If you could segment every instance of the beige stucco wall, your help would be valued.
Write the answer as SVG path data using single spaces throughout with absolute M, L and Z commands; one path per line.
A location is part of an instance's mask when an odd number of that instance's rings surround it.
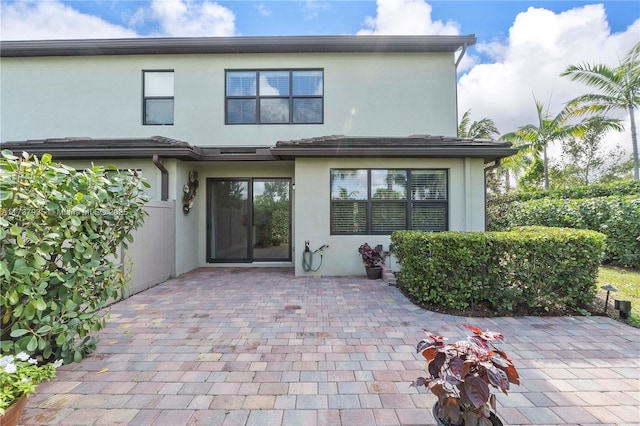
M 402 136 L 424 134 L 452 136 L 456 134 L 456 78 L 453 53 L 412 54 L 315 54 L 94 56 L 88 57 L 0 58 L 0 142 L 62 137 L 125 138 L 159 135 L 186 141 L 196 146 L 234 145 L 273 146 L 278 141 L 339 134 L 354 136 Z M 285 162 L 185 162 L 165 158 L 164 163 L 169 172 L 169 200 L 175 200 L 175 272 L 181 274 L 197 267 L 212 266 L 206 262 L 207 214 L 206 179 L 220 177 L 291 178 L 295 186 L 292 197 L 293 242 L 292 255 L 297 274 L 302 275 L 301 256 L 305 240 L 310 240 L 312 249 L 329 243 L 319 275 L 363 275 L 364 271 L 356 248 L 365 241 L 388 248 L 389 236 L 331 236 L 329 230 L 329 170 L 334 167 L 389 168 L 445 168 L 449 170 L 450 206 L 449 227 L 453 230 L 484 230 L 484 180 L 482 159 L 301 159 Z M 225 69 L 274 69 L 319 68 L 324 70 L 324 125 L 224 125 Z M 175 70 L 175 124 L 171 126 L 142 126 L 142 70 Z M 150 160 L 104 160 L 104 164 L 114 163 L 117 167 L 141 169 L 151 186 L 148 193 L 155 199 L 160 199 L 161 173 Z M 182 189 L 191 170 L 198 170 L 200 183 L 194 207 L 187 216 L 182 211 Z M 90 162 L 64 161 L 85 168 Z
M 386 251 L 389 247 L 390 237 L 382 235 L 368 236 L 356 236 L 330 235 L 330 168 L 430 168 L 449 169 L 449 230 L 472 231 L 484 231 L 484 196 L 483 163 L 481 159 L 462 159 L 297 159 L 295 165 L 296 178 L 295 197 L 296 220 L 294 224 L 295 246 L 299 248 L 294 253 L 294 262 L 297 275 L 364 275 L 364 268 L 356 248 L 367 241 L 372 247 L 381 243 Z M 310 241 L 310 247 L 313 251 L 323 244 L 329 244 L 329 248 L 325 250 L 322 266 L 318 272 L 304 272 L 301 263 L 302 250 L 306 240 Z M 316 254 L 313 267 L 317 266 L 320 257 Z
M 165 159 L 163 163 L 169 174 L 169 189 L 168 198 L 175 201 L 176 205 L 175 214 L 175 227 L 176 231 L 175 246 L 176 275 L 179 275 L 196 268 L 200 265 L 199 260 L 200 255 L 198 242 L 200 234 L 205 232 L 204 216 L 198 206 L 205 203 L 205 195 L 204 186 L 201 178 L 199 178 L 200 185 L 197 191 L 193 209 L 187 214 L 183 214 L 183 186 L 188 182 L 189 172 L 198 168 L 193 163 L 185 162 L 173 159 Z
M 276 141 L 337 134 L 360 136 L 404 136 L 413 134 L 456 135 L 456 78 L 453 53 L 407 54 L 280 54 L 104 56 L 28 58 L 0 58 L 0 123 L 0 141 L 10 141 L 62 137 L 122 138 L 161 135 L 186 141 L 194 145 L 273 145 Z M 225 85 L 225 69 L 267 69 L 272 68 L 324 68 L 324 125 L 224 125 Z M 142 70 L 174 69 L 175 75 L 175 124 L 170 126 L 142 126 Z

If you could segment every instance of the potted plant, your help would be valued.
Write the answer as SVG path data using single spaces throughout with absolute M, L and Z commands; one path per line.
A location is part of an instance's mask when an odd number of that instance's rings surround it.
M 365 267 L 366 272 L 369 279 L 377 279 L 381 277 L 382 273 L 381 265 L 384 263 L 384 255 L 379 247 L 373 248 L 367 243 L 362 244 L 358 250 L 360 254 Z
M 496 406 L 496 397 L 491 392 L 492 387 L 506 394 L 509 389 L 509 383 L 519 385 L 519 376 L 514 365 L 505 352 L 498 349 L 494 344 L 495 340 L 505 341 L 501 334 L 465 325 L 473 334 L 466 339 L 455 343 L 444 344 L 445 337 L 432 334 L 424 330 L 429 339 L 420 341 L 417 346 L 417 350 L 427 361 L 428 377 L 419 377 L 412 385 L 419 388 L 425 385 L 438 399 L 434 406 L 434 416 L 440 425 L 488 426 L 493 425 L 503 425 L 495 414 Z
M 49 380 L 54 377 L 56 368 L 62 365 L 62 360 L 46 364 L 38 365 L 38 361 L 24 352 L 21 352 L 16 355 L 7 355 L 0 358 L 0 423 L 4 426 L 9 426 L 17 424 L 19 418 L 25 408 L 27 396 L 35 392 L 38 385 L 45 380 Z

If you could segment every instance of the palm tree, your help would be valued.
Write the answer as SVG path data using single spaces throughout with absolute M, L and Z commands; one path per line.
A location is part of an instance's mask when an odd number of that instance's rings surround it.
M 465 138 L 491 139 L 499 133 L 495 125 L 494 121 L 488 118 L 484 118 L 481 120 L 470 123 L 471 118 L 470 115 L 471 110 L 467 110 L 463 115 L 462 119 L 458 127 L 458 137 Z
M 534 101 L 536 105 L 538 124 L 537 126 L 531 124 L 519 127 L 515 133 L 506 135 L 507 140 L 517 141 L 523 143 L 522 147 L 526 148 L 530 152 L 538 159 L 541 152 L 544 171 L 544 189 L 549 191 L 549 179 L 548 166 L 547 147 L 554 142 L 563 140 L 570 137 L 581 137 L 584 133 L 593 123 L 590 119 L 586 119 L 576 124 L 568 124 L 567 121 L 571 116 L 572 110 L 568 108 L 564 109 L 553 118 L 548 111 L 544 112 L 544 105 L 534 97 Z M 600 124 L 607 129 L 620 129 L 619 120 L 601 117 Z
M 511 173 L 517 179 L 520 174 L 531 165 L 533 161 L 527 149 L 528 145 L 517 138 L 515 132 L 510 132 L 500 137 L 498 140 L 512 142 L 512 147 L 521 149 L 517 154 L 500 159 L 500 168 L 502 171 L 502 175 L 504 178 L 505 191 L 509 192 L 511 188 Z
M 598 93 L 586 94 L 578 97 L 569 102 L 568 106 L 573 109 L 575 114 L 582 114 L 596 112 L 606 112 L 614 110 L 627 110 L 630 115 L 630 121 L 634 166 L 634 180 L 640 180 L 640 167 L 638 155 L 638 145 L 635 120 L 635 111 L 640 104 L 640 41 L 632 48 L 621 62 L 618 67 L 612 68 L 602 64 L 593 64 L 571 65 L 560 75 L 569 77 L 573 81 L 579 81 L 598 90 Z
M 557 141 L 576 135 L 580 132 L 580 127 L 567 124 L 568 112 L 566 109 L 553 117 L 549 114 L 548 110 L 544 112 L 544 105 L 534 97 L 534 101 L 536 106 L 538 125 L 529 124 L 518 128 L 514 133 L 504 135 L 510 140 L 517 141 L 537 158 L 542 154 L 542 160 L 544 168 L 544 186 L 545 190 L 549 190 L 547 146 Z

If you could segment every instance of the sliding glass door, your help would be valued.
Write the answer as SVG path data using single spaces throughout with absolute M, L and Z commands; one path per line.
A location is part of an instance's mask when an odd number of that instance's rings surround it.
M 290 199 L 291 183 L 289 179 L 208 179 L 208 221 L 207 226 L 208 262 L 291 261 L 291 219 L 291 206 Z
M 248 180 L 213 180 L 209 186 L 209 230 L 209 256 L 211 260 L 222 261 L 246 261 L 249 257 L 249 235 L 247 225 L 249 221 L 250 205 Z

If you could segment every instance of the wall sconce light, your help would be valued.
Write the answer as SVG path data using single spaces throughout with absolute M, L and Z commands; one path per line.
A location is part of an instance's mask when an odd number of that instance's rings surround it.
M 198 171 L 190 171 L 188 181 L 183 188 L 183 213 L 187 215 L 193 206 L 196 193 L 197 189 L 199 185 L 198 176 Z

